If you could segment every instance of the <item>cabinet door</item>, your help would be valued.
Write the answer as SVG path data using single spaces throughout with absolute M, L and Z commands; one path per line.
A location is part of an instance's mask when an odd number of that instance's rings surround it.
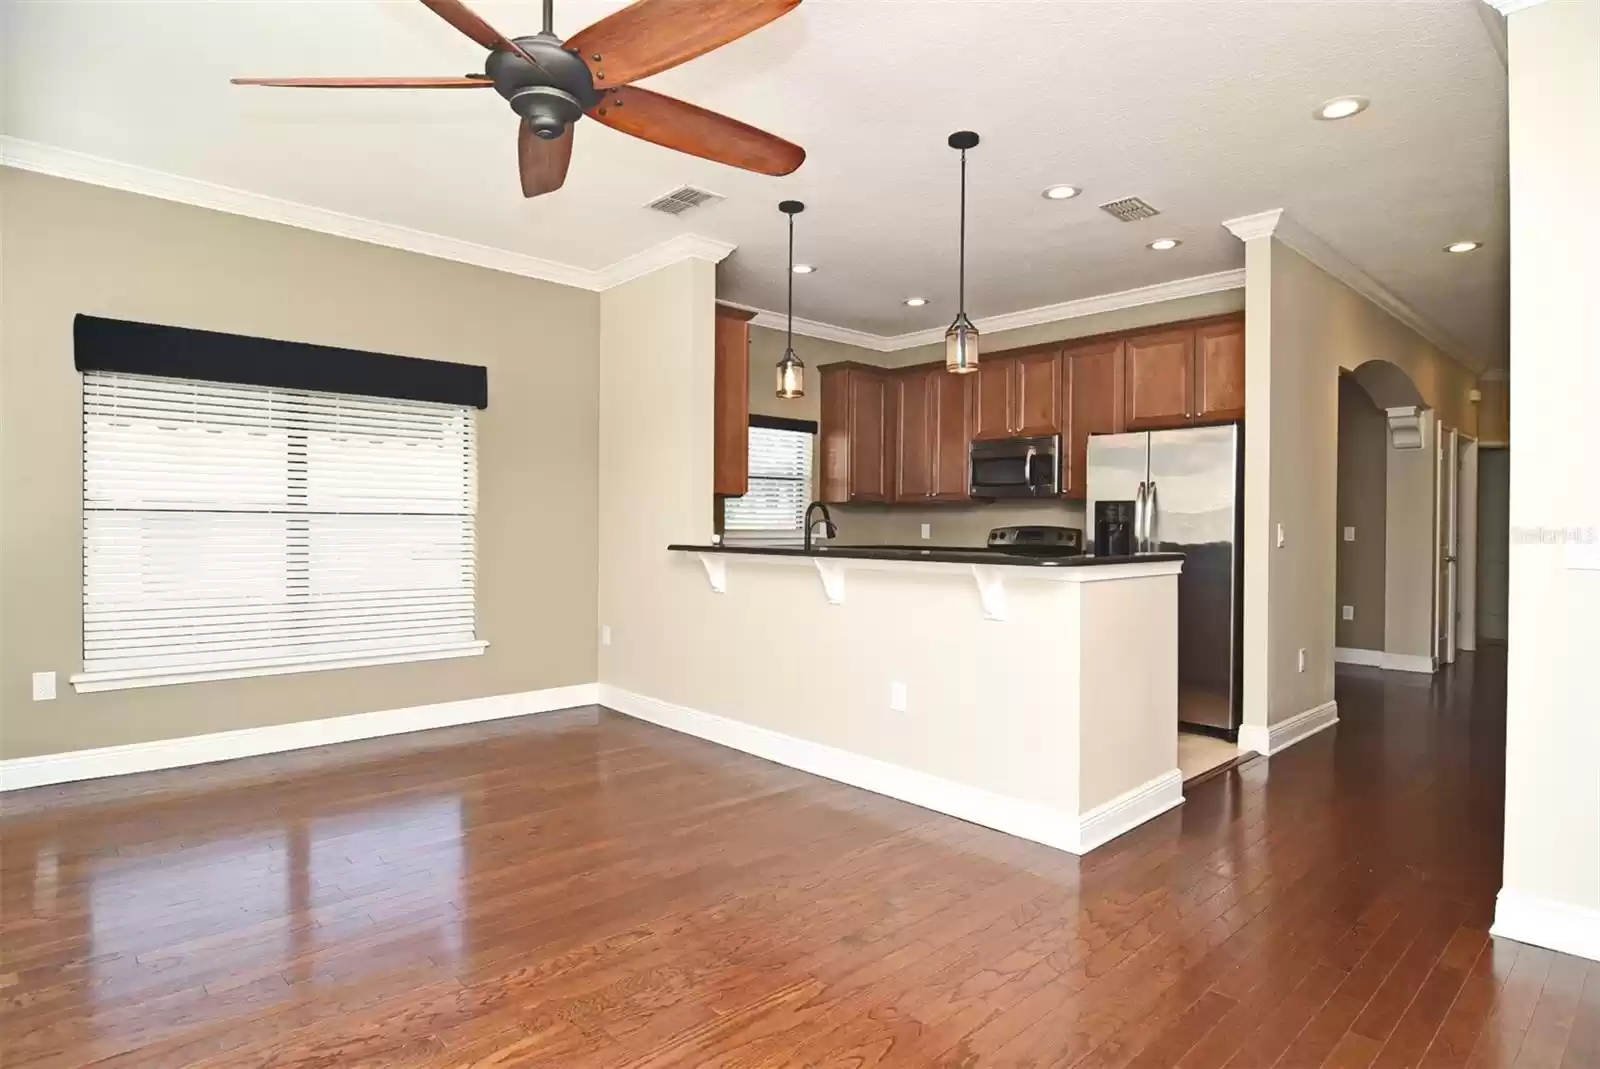
M 1195 339 L 1195 421 L 1216 422 L 1244 419 L 1245 411 L 1245 369 L 1244 324 L 1238 320 L 1197 327 Z
M 978 371 L 969 376 L 974 379 L 971 387 L 973 422 L 973 439 L 995 439 L 1015 436 L 1013 420 L 1015 409 L 1012 399 L 1015 360 L 1008 358 L 980 359 Z
M 850 391 L 850 501 L 881 502 L 888 500 L 889 492 L 886 476 L 886 417 L 889 404 L 887 379 L 883 375 L 853 370 L 849 375 Z
M 745 494 L 748 488 L 748 434 L 749 390 L 748 313 L 718 306 L 715 322 L 713 488 L 715 494 L 737 496 Z
M 1086 495 L 1087 444 L 1090 434 L 1117 433 L 1123 431 L 1124 347 L 1120 340 L 1094 342 L 1066 350 L 1063 358 L 1065 405 L 1069 416 L 1062 476 L 1064 496 L 1082 500 Z
M 933 492 L 933 440 L 935 420 L 933 408 L 933 377 L 929 370 L 920 368 L 898 374 L 891 380 L 896 394 L 892 489 L 894 501 L 925 501 Z
M 931 496 L 938 501 L 965 501 L 969 499 L 969 456 L 972 437 L 970 395 L 974 376 L 950 374 L 936 368 L 931 374 L 934 419 L 932 485 Z
M 817 369 L 820 382 L 819 443 L 821 451 L 819 499 L 830 504 L 850 502 L 850 472 L 852 451 L 850 447 L 850 370 L 825 366 Z
M 1187 426 L 1192 421 L 1194 391 L 1193 376 L 1194 329 L 1181 328 L 1130 337 L 1125 341 L 1126 427 L 1130 430 Z
M 1058 350 L 1022 356 L 1014 360 L 1013 409 L 1011 423 L 1017 436 L 1038 436 L 1058 434 L 1062 431 L 1060 358 Z

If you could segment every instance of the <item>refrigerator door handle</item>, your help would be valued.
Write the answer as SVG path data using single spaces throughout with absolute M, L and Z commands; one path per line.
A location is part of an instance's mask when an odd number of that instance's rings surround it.
M 1144 539 L 1146 552 L 1158 552 L 1155 536 L 1155 530 L 1157 499 L 1157 489 L 1156 482 L 1152 479 L 1149 483 L 1146 497 L 1145 512 L 1145 526 Z
M 1147 483 L 1141 481 L 1138 486 L 1135 502 L 1135 510 L 1133 528 L 1133 544 L 1132 548 L 1134 553 L 1142 552 L 1144 547 L 1144 526 L 1147 503 Z

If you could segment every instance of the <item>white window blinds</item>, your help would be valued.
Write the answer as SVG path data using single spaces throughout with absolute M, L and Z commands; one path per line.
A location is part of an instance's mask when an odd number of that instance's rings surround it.
M 474 622 L 475 449 L 472 410 L 453 405 L 88 371 L 83 378 L 84 673 L 73 678 L 82 690 L 480 653 Z
M 799 538 L 803 533 L 803 514 L 811 498 L 810 490 L 814 436 L 810 433 L 774 428 L 751 426 L 748 431 L 749 465 L 748 491 L 740 497 L 726 499 L 724 506 L 724 532 L 732 533 L 791 534 Z

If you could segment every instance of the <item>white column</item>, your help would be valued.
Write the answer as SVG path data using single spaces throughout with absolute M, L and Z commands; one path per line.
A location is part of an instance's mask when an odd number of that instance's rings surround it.
M 1600 0 L 1503 0 L 1495 5 L 1508 13 L 1511 231 L 1511 363 L 1517 382 L 1509 403 L 1516 440 L 1510 452 L 1510 517 L 1506 808 L 1504 878 L 1493 929 L 1496 934 L 1600 960 L 1600 684 L 1595 663 L 1600 652 L 1600 546 L 1584 542 L 1600 534 L 1600 455 L 1596 447 L 1595 412 L 1600 383 L 1600 202 Z

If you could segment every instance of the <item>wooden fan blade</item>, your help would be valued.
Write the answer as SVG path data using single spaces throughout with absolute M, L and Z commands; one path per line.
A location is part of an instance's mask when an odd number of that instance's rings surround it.
M 493 87 L 493 82 L 485 77 L 378 77 L 365 78 L 313 77 L 309 78 L 232 78 L 230 84 L 287 87 L 342 88 L 466 88 Z
M 581 31 L 567 42 L 567 47 L 577 51 L 589 65 L 599 88 L 628 84 L 670 68 L 737 39 L 777 19 L 799 4 L 800 0 L 640 0 Z
M 630 85 L 607 91 L 602 102 L 587 113 L 604 125 L 639 138 L 692 155 L 762 174 L 781 176 L 793 172 L 805 161 L 805 151 L 800 146 L 731 118 L 661 94 Z
M 526 121 L 519 123 L 518 152 L 522 189 L 525 197 L 532 198 L 561 188 L 566 176 L 572 152 L 573 126 L 569 124 L 560 138 L 545 140 L 535 135 Z
M 461 0 L 421 0 L 424 4 L 459 31 L 486 49 L 510 51 L 517 54 L 536 66 L 540 66 L 537 61 L 512 40 L 506 37 L 475 13 Z

